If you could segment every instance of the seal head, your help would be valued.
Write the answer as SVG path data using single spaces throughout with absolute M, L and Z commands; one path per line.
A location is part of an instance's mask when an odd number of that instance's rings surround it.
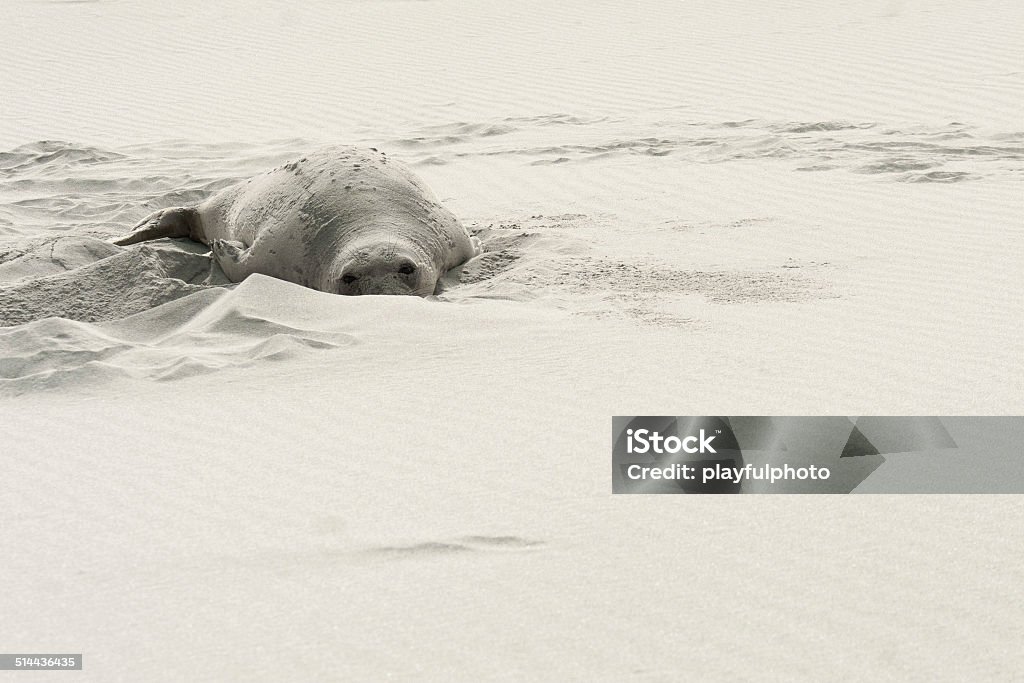
M 426 256 L 410 245 L 402 245 L 393 241 L 381 243 L 368 242 L 348 249 L 337 258 L 328 272 L 328 279 L 322 290 L 344 295 L 367 295 L 371 294 L 427 296 L 434 293 L 438 277 L 438 269 Z

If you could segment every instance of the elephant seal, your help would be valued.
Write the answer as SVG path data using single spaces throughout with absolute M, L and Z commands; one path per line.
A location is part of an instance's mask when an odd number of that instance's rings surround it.
M 256 272 L 326 292 L 347 295 L 382 294 L 431 295 L 441 274 L 480 253 L 479 243 L 408 168 L 376 150 L 332 145 L 223 190 L 196 206 L 162 209 L 146 217 L 125 236 L 112 242 L 122 246 L 164 237 L 187 237 L 210 246 L 214 258 L 231 281 L 238 282 Z

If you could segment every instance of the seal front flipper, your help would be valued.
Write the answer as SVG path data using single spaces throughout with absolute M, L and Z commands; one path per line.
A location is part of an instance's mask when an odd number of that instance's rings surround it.
M 240 282 L 251 273 L 246 264 L 249 254 L 249 250 L 242 242 L 219 239 L 214 239 L 210 245 L 215 260 L 228 278 L 233 282 Z
M 199 224 L 199 215 L 195 208 L 181 207 L 173 207 L 159 210 L 142 219 L 132 230 L 129 234 L 113 241 L 114 245 L 124 246 L 155 239 L 189 237 L 198 241 L 201 234 L 197 229 Z

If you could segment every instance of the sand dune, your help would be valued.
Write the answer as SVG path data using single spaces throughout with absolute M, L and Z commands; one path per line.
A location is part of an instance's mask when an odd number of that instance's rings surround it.
M 1024 515 L 1017 497 L 702 497 L 610 495 L 611 415 L 998 415 L 1024 412 L 1022 317 L 1023 4 L 994 0 L 961 4 L 889 0 L 837 3 L 373 1 L 285 3 L 9 2 L 0 10 L 0 410 L 3 426 L 1 647 L 8 652 L 83 652 L 83 680 L 653 679 L 1009 679 L 1021 668 L 1018 557 L 1005 535 Z M 486 253 L 447 275 L 436 297 L 337 297 L 261 276 L 230 285 L 201 245 L 177 239 L 119 248 L 109 242 L 155 208 L 187 205 L 326 142 L 377 146 L 410 165 L 482 242 Z M 1001 490 L 1014 463 L 942 475 L 946 490 Z M 918 460 L 892 458 L 858 472 L 859 491 L 875 491 Z

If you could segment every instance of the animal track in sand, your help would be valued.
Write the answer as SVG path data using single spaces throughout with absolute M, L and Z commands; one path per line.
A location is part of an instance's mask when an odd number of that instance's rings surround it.
M 448 541 L 429 541 L 405 545 L 395 545 L 381 546 L 367 551 L 374 555 L 391 558 L 407 558 L 433 556 L 475 552 L 495 552 L 522 551 L 534 549 L 545 544 L 541 541 L 532 540 L 514 536 L 495 536 L 471 535 Z
M 594 228 L 595 219 L 581 214 L 562 214 L 549 216 L 539 215 L 497 221 L 470 229 L 481 242 L 484 253 L 454 272 L 446 298 L 474 297 L 545 301 L 560 308 L 570 299 L 577 301 L 576 313 L 590 317 L 626 317 L 646 325 L 675 326 L 701 324 L 700 315 L 689 315 L 686 296 L 698 296 L 713 304 L 733 304 L 798 302 L 838 296 L 825 278 L 814 276 L 815 269 L 800 267 L 829 265 L 788 261 L 783 266 L 749 270 L 725 270 L 687 269 L 652 258 L 635 257 L 625 261 L 595 251 L 591 241 L 565 233 L 564 227 Z M 662 229 L 709 231 L 766 229 L 774 222 L 774 217 L 747 217 L 719 223 L 666 222 Z

